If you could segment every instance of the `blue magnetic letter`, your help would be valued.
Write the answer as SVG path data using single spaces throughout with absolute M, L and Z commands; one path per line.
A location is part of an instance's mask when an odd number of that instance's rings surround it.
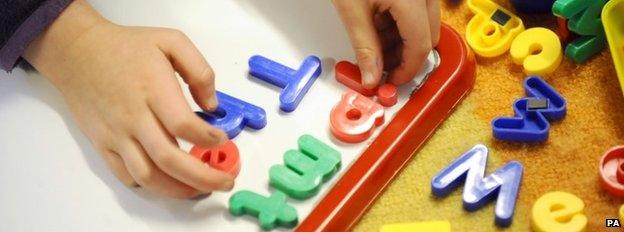
M 566 100 L 551 86 L 539 77 L 534 76 L 526 79 L 524 85 L 527 97 L 519 99 L 514 102 L 513 107 L 515 113 L 515 117 L 501 117 L 497 118 L 492 121 L 493 136 L 501 140 L 523 142 L 542 142 L 548 138 L 550 125 L 549 121 L 554 121 L 562 119 L 566 113 Z M 530 100 L 542 100 L 544 99 L 548 101 L 546 108 L 538 109 L 531 109 L 527 105 Z
M 431 184 L 433 194 L 438 197 L 445 197 L 465 180 L 465 184 L 463 194 L 463 205 L 466 210 L 470 211 L 474 211 L 480 208 L 488 202 L 498 197 L 495 208 L 495 223 L 500 226 L 509 226 L 512 222 L 517 197 L 522 177 L 523 167 L 518 161 L 512 161 L 500 168 L 490 175 L 484 178 L 485 169 L 487 160 L 488 150 L 484 145 L 478 144 L 470 150 L 463 154 L 449 165 L 433 177 Z
M 217 96 L 219 104 L 215 112 L 196 112 L 197 115 L 212 125 L 225 131 L 230 139 L 236 137 L 242 130 L 246 126 L 258 130 L 266 126 L 267 122 L 265 110 L 259 107 L 221 92 L 217 91 Z
M 525 92 L 528 97 L 529 98 L 548 99 L 549 103 L 550 103 L 546 109 L 535 110 L 537 111 L 545 116 L 545 118 L 551 121 L 559 120 L 565 117 L 566 111 L 566 101 L 555 89 L 542 79 L 536 76 L 533 76 L 526 79 L 524 83 Z
M 259 55 L 255 55 L 250 58 L 249 61 L 250 74 L 283 89 L 280 95 L 280 109 L 285 112 L 291 112 L 295 110 L 302 99 L 317 78 L 321 73 L 321 62 L 319 58 L 315 56 L 310 56 L 305 59 L 297 71 Z

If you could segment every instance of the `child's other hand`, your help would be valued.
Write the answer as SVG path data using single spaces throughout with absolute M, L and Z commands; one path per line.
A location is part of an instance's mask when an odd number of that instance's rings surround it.
M 333 0 L 336 7 L 348 32 L 362 75 L 362 80 L 364 87 L 373 88 L 379 84 L 384 69 L 390 73 L 389 81 L 394 84 L 401 84 L 411 81 L 421 70 L 428 54 L 438 43 L 440 26 L 440 0 Z
M 184 97 L 176 77 L 176 71 L 189 86 L 196 103 L 206 111 L 217 107 L 213 71 L 193 44 L 183 33 L 168 29 L 128 27 L 113 24 L 100 17 L 84 0 L 77 0 L 36 40 L 28 48 L 25 57 L 61 91 L 79 125 L 117 177 L 128 186 L 137 184 L 150 191 L 178 198 L 188 198 L 218 190 L 230 190 L 233 186 L 233 178 L 225 173 L 210 168 L 180 149 L 174 138 L 181 138 L 198 145 L 209 147 L 223 144 L 227 137 L 222 131 L 212 127 L 194 114 Z

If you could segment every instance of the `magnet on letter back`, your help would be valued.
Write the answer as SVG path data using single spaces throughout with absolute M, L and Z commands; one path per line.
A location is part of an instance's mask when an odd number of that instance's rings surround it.
M 468 0 L 468 5 L 474 15 L 467 25 L 466 32 L 466 39 L 471 48 L 479 55 L 485 57 L 494 57 L 504 54 L 509 48 L 513 40 L 518 34 L 524 30 L 524 26 L 522 20 L 518 17 L 490 0 Z
M 227 173 L 235 177 L 239 174 L 241 165 L 240 164 L 239 150 L 234 142 L 229 139 L 225 144 L 220 147 L 216 148 L 205 148 L 197 146 L 193 146 L 189 153 L 211 167 Z
M 248 62 L 250 70 L 250 74 L 260 79 L 282 88 L 279 100 L 280 102 L 280 109 L 285 112 L 290 112 L 294 111 L 314 82 L 321 73 L 321 62 L 319 58 L 315 56 L 308 56 L 301 65 L 298 70 L 294 70 L 281 64 L 260 55 L 255 55 L 250 58 Z
M 356 143 L 361 142 L 370 137 L 374 128 L 383 124 L 384 120 L 384 108 L 370 99 L 354 91 L 348 91 L 343 94 L 341 101 L 332 109 L 330 116 L 330 130 L 335 137 L 344 142 L 351 143 Z

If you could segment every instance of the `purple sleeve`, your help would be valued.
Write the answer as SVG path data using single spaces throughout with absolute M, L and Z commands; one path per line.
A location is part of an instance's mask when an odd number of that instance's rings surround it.
M 0 14 L 0 46 L 0 68 L 6 71 L 10 71 L 14 68 L 29 44 L 53 22 L 60 14 L 73 0 L 42 0 L 38 1 L 26 0 L 3 0 L 0 4 L 2 14 Z

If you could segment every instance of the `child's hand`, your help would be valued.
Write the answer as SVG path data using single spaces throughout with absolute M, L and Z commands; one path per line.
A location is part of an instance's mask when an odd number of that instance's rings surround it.
M 206 110 L 214 109 L 217 105 L 215 94 L 213 71 L 190 40 L 180 32 L 167 29 L 126 27 L 113 24 L 100 17 L 84 0 L 77 0 L 35 41 L 28 48 L 25 57 L 61 91 L 80 127 L 98 150 L 115 175 L 126 185 L 139 185 L 147 190 L 179 198 L 187 198 L 217 190 L 230 190 L 233 186 L 233 178 L 222 172 L 210 168 L 177 147 L 175 136 L 198 145 L 208 147 L 223 144 L 227 135 L 203 121 L 192 112 L 183 95 L 175 75 L 176 70 L 189 86 L 196 103 Z
M 336 7 L 348 32 L 356 57 L 357 61 L 362 73 L 362 79 L 364 87 L 373 88 L 379 84 L 384 69 L 390 72 L 389 81 L 394 84 L 402 84 L 410 81 L 420 72 L 428 54 L 438 43 L 440 26 L 440 0 L 333 0 Z

